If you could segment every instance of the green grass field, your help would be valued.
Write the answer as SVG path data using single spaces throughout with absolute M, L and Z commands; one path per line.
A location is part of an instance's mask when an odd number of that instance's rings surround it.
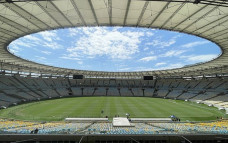
M 67 117 L 103 117 L 107 115 L 109 118 L 113 117 L 117 115 L 124 117 L 126 113 L 130 113 L 130 117 L 138 117 L 157 118 L 168 117 L 171 115 L 175 115 L 181 119 L 182 122 L 187 120 L 192 121 L 214 120 L 218 116 L 225 116 L 225 112 L 220 111 L 216 108 L 212 107 L 209 107 L 205 105 L 182 101 L 178 100 L 162 99 L 158 98 L 140 97 L 76 97 L 74 98 L 66 98 L 36 102 L 25 104 L 20 105 L 8 108 L 0 111 L 0 118 L 10 118 L 22 120 L 50 121 L 56 121 L 63 120 Z M 101 110 L 105 110 L 103 114 L 101 114 Z

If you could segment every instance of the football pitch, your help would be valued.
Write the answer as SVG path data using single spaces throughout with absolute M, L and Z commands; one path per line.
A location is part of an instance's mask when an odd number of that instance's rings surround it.
M 50 100 L 36 102 L 24 104 L 4 109 L 0 111 L 0 118 L 9 118 L 23 120 L 49 121 L 59 121 L 63 120 L 67 117 L 99 117 L 103 117 L 108 116 L 109 119 L 118 115 L 121 117 L 126 117 L 126 113 L 130 114 L 130 117 L 147 118 L 167 118 L 171 115 L 174 115 L 178 117 L 183 121 L 200 121 L 213 120 L 219 117 L 225 117 L 225 111 L 220 111 L 216 108 L 212 107 L 208 107 L 207 105 L 199 104 L 177 100 L 166 99 L 145 97 L 76 97 L 72 98 L 65 98 Z

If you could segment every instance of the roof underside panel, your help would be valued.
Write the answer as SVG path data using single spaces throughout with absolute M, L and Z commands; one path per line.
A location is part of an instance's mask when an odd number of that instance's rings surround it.
M 45 7 L 41 7 L 38 3 L 34 2 L 29 2 L 25 4 L 23 3 L 16 3 L 18 6 L 25 10 L 29 13 L 35 17 L 29 16 L 28 17 L 28 18 L 34 20 L 37 25 L 37 22 L 41 24 L 38 25 L 44 26 L 45 25 L 47 27 L 57 27 L 58 25 L 45 11 L 44 9 L 48 9 Z M 36 22 L 35 20 L 36 17 Z
M 76 5 L 80 8 L 79 9 L 81 16 L 81 20 L 84 20 L 86 24 L 86 25 L 83 26 L 97 25 L 92 11 L 88 0 L 80 1 L 75 0 L 77 1 L 75 1 Z
M 132 1 L 130 5 L 128 14 L 127 16 L 126 25 L 130 26 L 134 26 L 137 25 L 137 22 L 142 10 L 145 3 L 145 1 L 142 2 L 138 1 Z
M 64 16 L 63 18 L 67 21 L 68 21 L 68 24 L 66 25 L 71 26 L 71 25 L 74 26 L 72 25 L 82 26 L 80 25 L 84 26 L 83 22 L 82 21 L 78 15 L 76 11 L 77 10 L 72 3 L 76 4 L 75 3 L 73 0 L 72 2 L 69 0 L 65 0 L 67 1 L 57 1 L 54 3 L 57 8 L 61 11 Z
M 156 18 L 157 17 L 161 14 L 160 13 L 162 10 L 167 4 L 166 2 L 161 3 L 159 2 L 149 2 L 149 3 L 144 13 L 141 21 L 139 25 L 141 26 L 150 27 L 152 22 L 154 22 L 154 21 Z M 154 24 L 153 27 L 155 27 Z
M 184 18 L 186 19 L 183 19 L 183 23 L 181 20 L 182 23 L 177 26 L 178 29 L 182 29 L 179 31 L 189 31 L 188 28 L 191 27 L 194 31 L 196 28 L 196 24 L 197 20 L 200 20 L 201 18 L 202 17 L 209 11 L 212 9 L 214 9 L 209 6 L 206 7 L 202 5 L 199 7 L 197 7 L 197 9 L 193 11 L 190 11 L 190 15 L 188 19 Z
M 162 9 L 163 9 L 162 13 L 158 13 L 157 16 L 158 16 L 156 20 L 153 23 L 154 26 L 157 27 L 161 28 L 161 27 L 167 23 L 167 25 L 170 25 L 170 27 L 173 27 L 175 24 L 172 19 L 168 19 L 177 11 L 178 8 L 182 6 L 182 3 L 169 3 L 169 4 L 164 6 Z
M 46 29 L 50 27 L 45 23 L 39 19 L 35 17 L 36 16 L 32 13 L 33 11 L 33 5 L 32 5 L 29 3 L 23 5 L 19 5 L 12 3 L 14 4 L 5 4 L 6 7 L 10 7 L 11 10 L 18 15 L 19 15 L 25 19 L 27 21 L 31 23 L 31 24 L 37 28 Z M 30 8 L 28 7 L 32 7 L 29 9 L 31 9 L 30 11 L 26 11 L 25 9 L 29 10 L 28 9 Z
M 0 21 L 1 21 L 16 28 L 17 29 L 24 32 L 27 32 L 31 30 L 38 30 L 38 28 L 27 20 L 26 21 L 25 17 L 22 17 L 14 11 L 10 10 L 14 8 L 10 7 L 6 6 L 8 5 L 1 5 L 1 7 L 5 7 L 5 9 L 0 12 Z
M 117 1 L 113 1 L 112 6 L 113 6 L 112 9 L 112 24 L 115 25 L 123 25 L 124 20 L 127 6 L 128 2 L 127 0 L 115 0 Z
M 228 8 L 221 5 L 207 5 L 210 3 L 208 2 L 202 1 L 198 4 L 194 4 L 190 1 L 186 2 L 182 1 L 178 2 L 145 1 L 135 0 L 65 0 L 43 1 L 35 1 L 31 0 L 30 2 L 22 2 L 6 3 L 0 4 L 0 62 L 3 62 L 5 70 L 16 70 L 48 74 L 82 74 L 86 76 L 98 76 L 121 77 L 125 78 L 130 77 L 139 77 L 145 75 L 168 76 L 179 76 L 209 74 L 228 73 Z M 165 29 L 187 33 L 205 38 L 214 42 L 221 47 L 222 55 L 214 60 L 204 63 L 177 69 L 153 71 L 133 72 L 107 72 L 89 71 L 69 69 L 60 68 L 44 65 L 26 60 L 16 56 L 8 52 L 7 47 L 11 41 L 23 36 L 41 31 L 69 27 L 80 27 L 82 26 L 124 26 L 143 27 Z M 218 3 L 223 1 L 215 1 Z M 200 4 L 200 3 L 208 3 L 208 4 Z
M 43 10 L 44 9 L 49 15 L 49 16 L 53 18 L 55 22 L 56 21 L 61 26 L 69 27 L 73 25 L 70 22 L 63 13 L 63 11 L 60 11 L 56 5 L 58 1 L 57 0 L 54 4 L 51 0 L 50 2 L 48 1 L 41 1 L 37 2 Z M 60 1 L 63 5 L 61 6 L 65 6 L 66 3 L 62 1 Z
M 94 8 L 96 14 L 99 22 L 99 25 L 105 25 L 103 26 L 109 25 L 109 21 L 108 6 L 108 1 L 106 0 L 92 0 L 92 1 Z

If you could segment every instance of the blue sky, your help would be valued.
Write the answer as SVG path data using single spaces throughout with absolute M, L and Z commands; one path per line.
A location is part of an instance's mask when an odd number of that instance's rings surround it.
M 144 28 L 116 27 L 85 27 L 81 28 L 71 28 L 48 31 L 45 31 L 25 36 L 14 41 L 9 46 L 10 51 L 16 55 L 29 60 L 48 65 L 67 68 L 84 70 L 107 71 L 117 71 L 121 72 L 126 71 L 138 71 L 159 70 L 177 68 L 182 67 L 186 65 L 193 64 L 210 60 L 218 56 L 221 52 L 218 46 L 211 42 L 198 37 L 182 33 Z

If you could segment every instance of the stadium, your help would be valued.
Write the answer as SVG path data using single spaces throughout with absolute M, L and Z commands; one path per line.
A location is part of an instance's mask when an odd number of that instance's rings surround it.
M 224 0 L 118 0 L 0 0 L 0 109 L 0 142 L 73 142 L 94 142 L 98 143 L 113 142 L 119 143 L 142 142 L 165 142 L 228 142 L 228 136 L 228 31 L 228 2 Z M 10 52 L 9 45 L 14 41 L 24 36 L 39 32 L 58 29 L 86 27 L 99 27 L 99 26 L 147 28 L 148 29 L 160 29 L 188 34 L 206 39 L 216 44 L 221 50 L 221 54 L 216 58 L 209 61 L 172 69 L 162 70 L 120 72 L 71 69 L 46 65 L 22 58 Z

